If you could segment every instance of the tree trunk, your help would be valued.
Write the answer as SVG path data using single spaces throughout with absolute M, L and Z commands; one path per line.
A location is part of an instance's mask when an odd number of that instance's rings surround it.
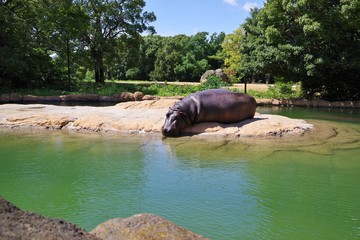
M 94 64 L 95 78 L 95 82 L 100 83 L 104 83 L 104 70 L 103 57 L 103 53 L 99 51 L 93 50 L 92 49 L 93 55 Z
M 67 38 L 67 42 L 66 40 L 67 46 L 67 70 L 68 86 L 68 90 L 71 91 L 71 74 L 70 59 L 70 42 L 68 36 Z
M 107 79 L 110 80 L 111 80 L 111 68 L 109 64 L 107 64 Z

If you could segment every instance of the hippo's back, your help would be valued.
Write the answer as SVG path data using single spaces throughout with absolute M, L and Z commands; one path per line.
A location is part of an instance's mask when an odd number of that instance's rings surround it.
M 198 115 L 194 122 L 211 122 L 228 123 L 232 123 L 241 121 L 245 119 L 251 118 L 255 115 L 256 107 L 256 102 L 254 98 L 248 95 L 237 92 L 233 92 L 225 89 L 212 89 L 199 92 L 194 94 L 193 97 L 198 103 Z

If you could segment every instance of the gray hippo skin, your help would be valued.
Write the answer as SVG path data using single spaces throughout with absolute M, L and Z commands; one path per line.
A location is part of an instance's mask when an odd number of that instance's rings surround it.
M 191 94 L 174 105 L 167 113 L 165 122 L 162 128 L 162 134 L 167 137 L 174 137 L 179 135 L 182 130 L 196 123 L 203 122 L 233 123 L 252 118 L 254 117 L 256 109 L 256 102 L 254 98 L 248 95 L 223 89 L 212 89 Z

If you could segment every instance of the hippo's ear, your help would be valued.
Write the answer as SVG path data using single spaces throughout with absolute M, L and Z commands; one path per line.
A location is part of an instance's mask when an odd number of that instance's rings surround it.
M 186 124 L 191 125 L 191 121 L 187 114 L 185 112 L 181 111 L 179 113 L 179 117 L 181 117 L 184 121 Z

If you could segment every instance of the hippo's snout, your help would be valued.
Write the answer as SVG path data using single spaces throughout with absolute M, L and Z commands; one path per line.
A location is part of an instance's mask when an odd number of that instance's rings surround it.
M 162 131 L 163 136 L 170 137 L 174 137 L 179 135 L 179 131 L 173 128 L 164 127 L 163 126 Z

